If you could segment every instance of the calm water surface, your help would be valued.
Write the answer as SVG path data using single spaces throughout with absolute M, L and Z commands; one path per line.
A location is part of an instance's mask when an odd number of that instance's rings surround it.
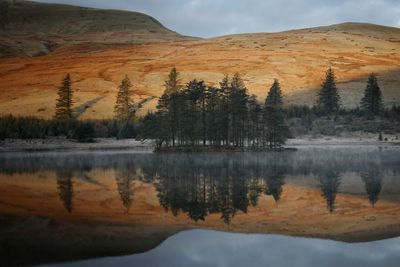
M 63 266 L 67 267 L 82 266 L 170 266 L 178 267 L 191 266 L 218 266 L 222 267 L 239 266 L 274 266 L 291 267 L 295 266 L 302 267 L 319 266 L 340 267 L 370 267 L 374 266 L 397 267 L 400 261 L 400 238 L 394 238 L 378 241 L 351 244 L 335 241 L 272 235 L 248 234 L 236 234 L 202 230 L 192 230 L 179 233 L 172 237 L 155 249 L 145 253 L 129 256 L 106 258 L 48 266 Z
M 294 266 L 311 266 L 321 260 L 332 265 L 354 266 L 355 262 L 381 262 L 388 266 L 398 259 L 400 245 L 398 238 L 384 239 L 398 236 L 400 232 L 400 151 L 398 147 L 376 147 L 303 148 L 296 152 L 264 153 L 159 154 L 123 152 L 36 153 L 30 154 L 16 153 L 0 154 L 0 239 L 2 257 L 6 263 L 30 264 L 146 252 L 137 255 L 82 262 L 78 264 L 148 266 L 158 266 L 165 261 L 172 266 L 205 265 L 232 266 L 232 262 L 248 261 L 256 256 L 256 265 L 275 264 L 279 266 L 293 266 L 291 258 L 300 264 Z M 328 238 L 353 242 L 383 240 L 369 243 L 353 244 L 325 240 L 287 237 L 280 234 Z M 253 233 L 257 235 L 223 233 L 214 231 L 181 231 L 194 228 L 212 229 L 232 232 Z M 290 257 L 286 257 L 277 252 L 286 250 Z

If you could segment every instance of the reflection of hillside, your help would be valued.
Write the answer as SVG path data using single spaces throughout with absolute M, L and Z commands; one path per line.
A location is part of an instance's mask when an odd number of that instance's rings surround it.
M 68 154 L 41 154 L 25 156 L 16 156 L 0 157 L 0 172 L 8 174 L 19 173 L 31 173 L 49 170 L 57 171 L 60 196 L 67 210 L 72 210 L 73 185 L 68 176 L 77 173 L 76 178 L 94 185 L 100 185 L 96 180 L 86 175 L 79 174 L 93 169 L 102 170 L 114 170 L 117 187 L 123 205 L 127 211 L 132 206 L 133 180 L 138 180 L 148 183 L 153 183 L 157 192 L 157 197 L 161 206 L 175 215 L 183 213 L 195 221 L 203 220 L 211 214 L 219 214 L 222 220 L 229 223 L 237 212 L 247 213 L 249 206 L 258 206 L 261 196 L 271 196 L 275 201 L 279 201 L 286 183 L 310 187 L 318 187 L 326 200 L 328 209 L 333 212 L 337 193 L 341 191 L 342 184 L 358 186 L 359 193 L 366 193 L 372 205 L 375 205 L 382 190 L 383 177 L 394 177 L 400 172 L 397 150 L 386 150 L 380 151 L 372 149 L 345 150 L 337 149 L 311 149 L 297 152 L 226 154 L 222 153 L 200 154 L 146 154 L 124 153 L 83 153 L 72 156 Z M 394 187 L 384 186 L 395 192 L 399 191 Z

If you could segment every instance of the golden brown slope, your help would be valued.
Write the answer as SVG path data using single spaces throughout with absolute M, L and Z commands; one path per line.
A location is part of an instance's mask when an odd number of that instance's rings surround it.
M 357 105 L 364 91 L 366 76 L 371 72 L 377 73 L 387 106 L 400 101 L 400 29 L 368 24 L 347 23 L 333 26 L 273 33 L 244 34 L 220 37 L 206 40 L 197 40 L 125 45 L 101 45 L 101 49 L 84 43 L 64 46 L 47 55 L 33 58 L 17 58 L 0 59 L 0 114 L 33 115 L 49 118 L 53 115 L 57 87 L 61 79 L 67 72 L 71 73 L 74 82 L 76 106 L 99 96 L 105 96 L 84 112 L 81 118 L 110 118 L 113 114 L 113 107 L 118 84 L 126 73 L 132 80 L 138 97 L 159 96 L 163 90 L 162 83 L 171 67 L 176 66 L 181 73 L 183 82 L 196 78 L 203 79 L 211 85 L 216 85 L 223 75 L 239 72 L 243 75 L 250 92 L 258 95 L 262 101 L 274 78 L 280 79 L 286 99 L 286 104 L 314 104 L 316 90 L 319 86 L 327 68 L 331 67 L 335 69 L 339 82 L 340 91 L 344 106 Z M 156 99 L 147 105 L 145 110 L 154 108 Z

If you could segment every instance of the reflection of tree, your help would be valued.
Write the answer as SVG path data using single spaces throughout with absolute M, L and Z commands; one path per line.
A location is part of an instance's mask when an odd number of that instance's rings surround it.
M 64 205 L 64 206 L 69 213 L 73 212 L 72 211 L 73 188 L 72 178 L 73 176 L 73 172 L 68 170 L 58 170 L 56 171 L 57 183 L 59 192 L 59 196 Z
M 375 168 L 371 168 L 366 172 L 362 172 L 361 175 L 362 180 L 365 184 L 365 186 L 368 197 L 370 203 L 374 208 L 374 206 L 378 200 L 378 197 L 381 191 L 382 187 L 382 174 L 379 168 L 377 167 Z
M 268 195 L 272 195 L 275 201 L 277 202 L 280 198 L 280 196 L 282 192 L 282 188 L 284 184 L 284 171 L 280 168 L 274 164 L 272 168 L 266 175 L 265 181 L 266 183 L 266 194 Z
M 129 169 L 117 169 L 116 172 L 115 177 L 119 194 L 122 201 L 123 205 L 126 208 L 126 212 L 128 212 L 130 207 L 131 207 L 131 196 L 133 192 L 132 191 L 132 184 L 131 173 Z
M 218 210 L 221 214 L 221 219 L 227 224 L 229 224 L 235 213 L 235 211 L 232 197 L 232 185 L 230 177 L 226 174 L 226 176 L 222 177 L 219 182 L 218 187 Z
M 322 192 L 323 197 L 325 198 L 327 203 L 327 207 L 330 212 L 333 212 L 337 192 L 340 185 L 340 172 L 332 168 L 327 167 L 320 175 L 320 184 Z
M 258 203 L 258 199 L 260 196 L 262 192 L 262 186 L 261 188 L 259 179 L 253 178 L 249 180 L 249 199 L 252 206 L 256 206 Z
M 207 215 L 213 213 L 221 213 L 221 219 L 228 225 L 237 211 L 247 212 L 247 208 L 249 204 L 249 179 L 247 179 L 243 168 L 235 167 L 227 162 L 223 162 L 219 165 L 209 166 L 206 168 L 192 160 L 186 160 L 177 164 L 174 162 L 170 162 L 169 168 L 160 169 L 155 184 L 160 204 L 167 210 L 171 210 L 175 216 L 180 211 L 186 213 L 193 221 L 204 220 Z

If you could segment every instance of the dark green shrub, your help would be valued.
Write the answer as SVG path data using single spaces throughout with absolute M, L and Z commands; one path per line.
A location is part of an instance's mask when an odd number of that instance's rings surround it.
M 78 141 L 79 142 L 94 142 L 95 133 L 95 129 L 92 123 L 88 122 L 81 122 L 80 124 L 79 122 L 73 133 L 72 138 Z

